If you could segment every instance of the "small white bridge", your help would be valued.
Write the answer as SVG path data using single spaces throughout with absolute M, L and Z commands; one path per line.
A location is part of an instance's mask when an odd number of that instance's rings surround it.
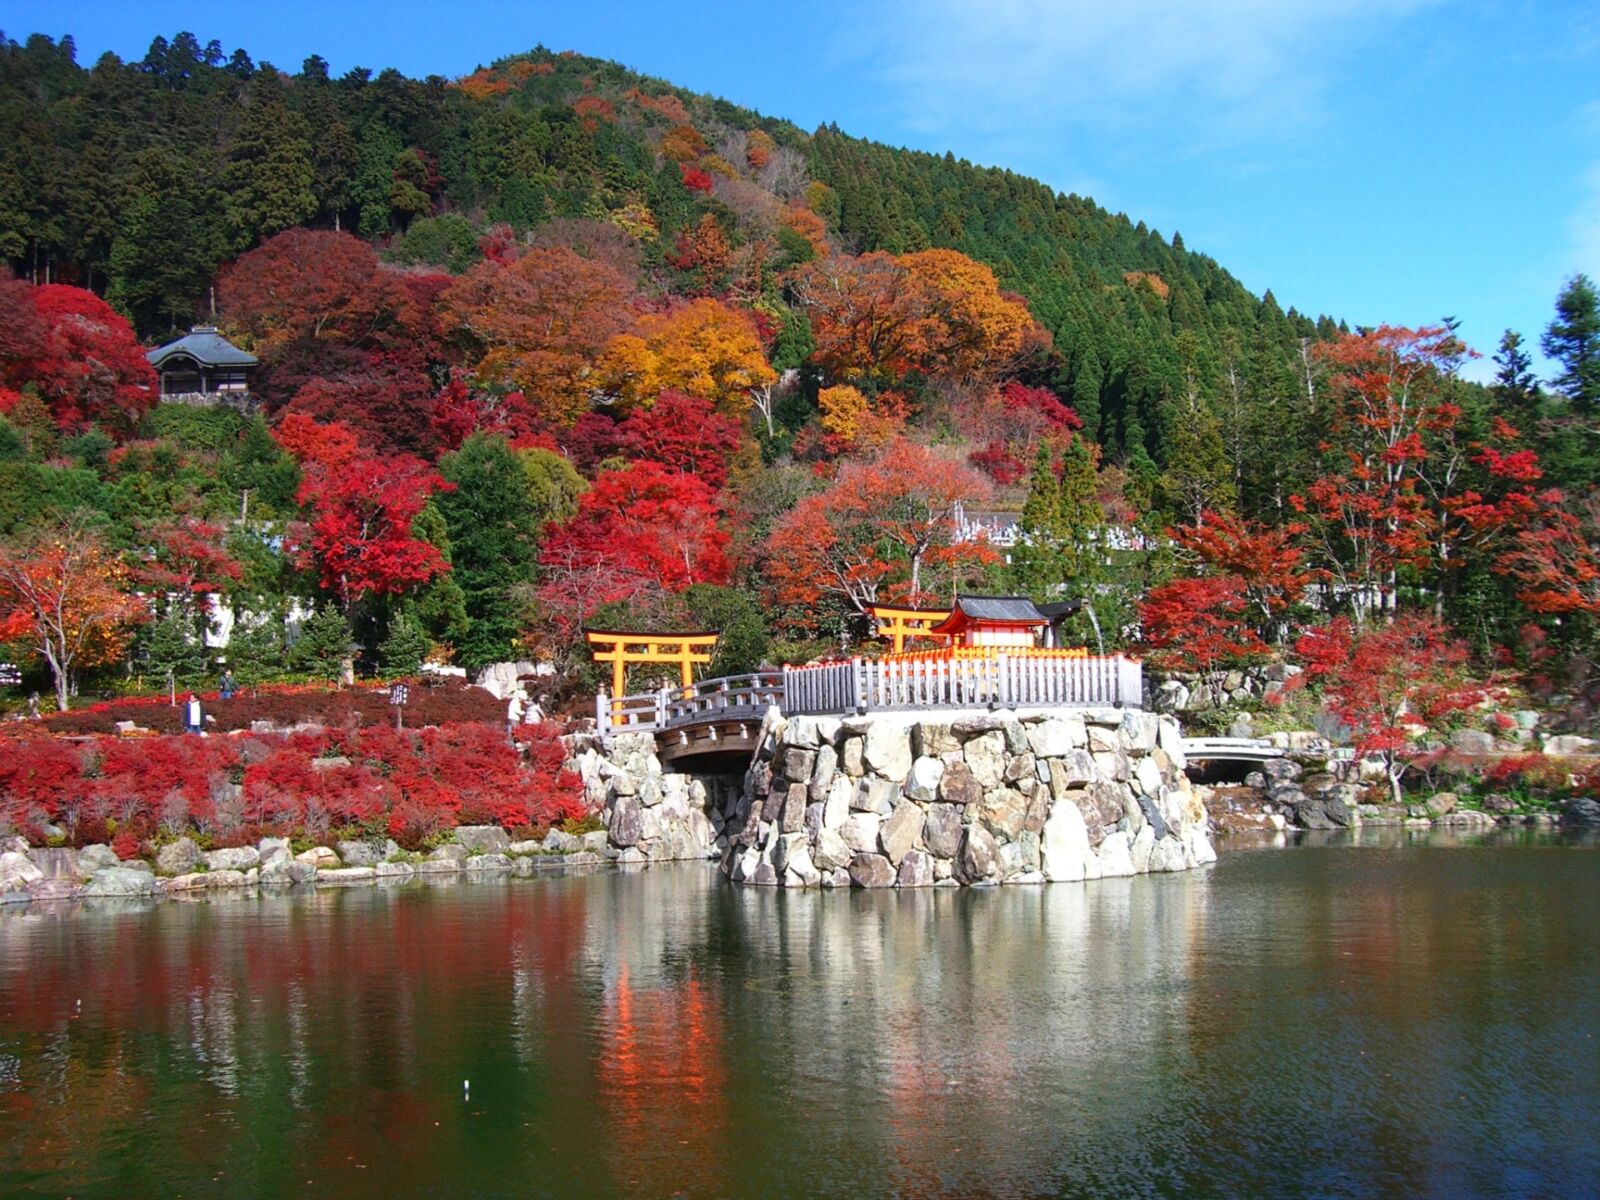
M 1206 737 L 1184 738 L 1182 744 L 1186 761 L 1193 762 L 1235 761 L 1260 762 L 1283 757 L 1288 753 L 1285 749 L 1273 745 L 1265 739 L 1254 738 Z

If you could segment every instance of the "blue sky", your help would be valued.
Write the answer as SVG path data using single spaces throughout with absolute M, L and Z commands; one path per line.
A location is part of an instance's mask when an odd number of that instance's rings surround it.
M 1013 168 L 1146 222 L 1213 256 L 1257 293 L 1270 287 L 1282 303 L 1363 323 L 1423 324 L 1453 314 L 1483 358 L 1472 373 L 1483 377 L 1502 328 L 1515 327 L 1536 343 L 1563 280 L 1580 269 L 1600 279 L 1600 5 L 1522 0 L 1215 0 L 982 0 L 866 0 L 764 5 L 710 2 L 529 3 L 291 2 L 206 7 L 160 1 L 62 4 L 12 0 L 3 19 L 7 36 L 74 34 L 84 64 L 106 51 L 139 58 L 153 35 L 187 29 L 292 70 L 310 53 L 321 53 L 338 73 L 356 65 L 453 76 L 538 43 L 592 54 L 813 127 L 828 120 L 857 135 Z

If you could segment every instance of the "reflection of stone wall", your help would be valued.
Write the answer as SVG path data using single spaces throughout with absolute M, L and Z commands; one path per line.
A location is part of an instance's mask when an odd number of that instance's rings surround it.
M 1174 719 L 1140 711 L 1105 708 L 1056 713 L 975 712 L 935 722 L 910 713 L 851 718 L 769 716 L 743 790 L 721 814 L 722 870 L 735 882 L 790 886 L 915 887 L 1081 880 L 1187 868 L 1214 861 L 1204 813 L 1184 778 L 1180 732 Z

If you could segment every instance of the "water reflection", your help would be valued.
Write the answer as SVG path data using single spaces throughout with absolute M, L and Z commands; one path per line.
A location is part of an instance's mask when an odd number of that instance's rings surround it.
M 728 887 L 707 868 L 271 896 L 213 903 L 42 906 L 0 913 L 0 1174 L 6 1195 L 643 1195 L 1432 1194 L 1581 1193 L 1600 1167 L 1600 986 L 1600 877 L 1593 852 L 1521 846 L 1439 852 L 1400 840 L 1374 847 L 1344 844 L 1229 856 L 1213 871 L 1070 886 L 902 893 L 793 893 Z

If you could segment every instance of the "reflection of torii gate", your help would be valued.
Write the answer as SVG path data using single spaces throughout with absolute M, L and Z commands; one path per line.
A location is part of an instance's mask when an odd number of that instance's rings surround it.
M 892 653 L 902 653 L 907 638 L 928 637 L 944 640 L 950 635 L 932 633 L 932 629 L 947 619 L 951 614 L 950 610 L 924 610 L 875 604 L 867 606 L 867 612 L 877 621 L 876 636 L 892 639 Z
M 594 649 L 592 656 L 596 662 L 610 662 L 613 666 L 612 700 L 617 704 L 624 693 L 626 667 L 631 664 L 677 664 L 680 668 L 682 686 L 686 697 L 692 694 L 693 666 L 708 664 L 720 635 L 715 632 L 685 633 L 637 633 L 585 630 L 585 639 Z

